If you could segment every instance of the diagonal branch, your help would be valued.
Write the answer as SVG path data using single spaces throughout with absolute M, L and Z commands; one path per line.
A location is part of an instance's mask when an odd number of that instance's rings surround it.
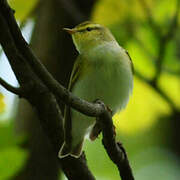
M 176 11 L 173 17 L 170 25 L 167 31 L 163 36 L 163 34 L 158 26 L 154 20 L 152 15 L 150 9 L 145 1 L 146 0 L 139 0 L 142 6 L 145 11 L 148 21 L 152 28 L 155 32 L 159 41 L 159 48 L 156 60 L 156 71 L 154 77 L 150 80 L 142 76 L 139 72 L 135 72 L 136 76 L 142 80 L 147 83 L 158 92 L 163 99 L 168 103 L 174 112 L 178 112 L 178 110 L 175 104 L 172 100 L 158 85 L 158 81 L 163 69 L 163 64 L 165 56 L 165 53 L 167 45 L 169 42 L 174 36 L 177 30 L 178 26 L 178 18 L 180 7 L 180 1 L 178 0 L 177 1 Z
M 7 90 L 17 95 L 21 96 L 23 92 L 21 88 L 13 87 L 13 86 L 9 84 L 4 80 L 0 77 L 0 85 L 1 85 Z
M 75 109 L 89 116 L 93 116 L 99 118 L 101 122 L 103 133 L 103 143 L 111 160 L 116 164 L 120 172 L 120 176 L 122 177 L 122 180 L 134 180 L 130 166 L 128 162 L 126 154 L 123 147 L 116 143 L 115 138 L 112 131 L 112 119 L 104 105 L 102 107 L 102 103 L 90 103 L 74 96 L 66 89 L 56 81 L 35 56 L 24 39 L 18 26 L 14 18 L 13 12 L 10 8 L 5 0 L 0 0 L 0 42 L 7 56 L 21 86 L 25 85 L 28 81 L 32 82 L 28 90 L 27 88 L 24 96 L 32 105 L 36 107 L 38 115 L 45 133 L 47 134 L 54 148 L 56 153 L 57 153 L 63 140 L 63 133 L 62 116 L 56 100 L 55 96 L 61 99 L 65 104 L 69 105 Z M 63 170 L 68 178 L 73 180 L 80 179 L 93 180 L 95 179 L 87 167 L 85 157 L 82 155 L 80 159 L 76 159 L 69 157 L 63 159 L 59 159 Z
M 106 150 L 106 151 L 110 158 L 114 163 L 117 167 L 119 171 L 121 179 L 124 180 L 134 180 L 134 179 L 131 167 L 130 166 L 126 152 L 124 148 L 121 143 L 115 141 L 115 135 L 113 123 L 111 114 L 106 109 L 106 107 L 103 102 L 99 101 L 96 103 L 99 103 L 102 107 L 104 110 L 104 111 L 97 119 L 101 126 L 103 137 L 102 142 Z
M 5 16 L 7 20 L 8 25 L 13 37 L 17 47 L 20 52 L 22 52 L 27 62 L 35 72 L 47 86 L 53 93 L 67 105 L 68 105 L 85 114 L 89 116 L 98 116 L 101 112 L 101 107 L 97 104 L 90 103 L 86 101 L 74 96 L 72 93 L 68 92 L 66 88 L 65 88 L 56 80 L 53 77 L 47 70 L 43 64 L 40 61 L 33 53 L 29 46 L 23 37 L 21 32 L 15 20 L 13 12 L 7 4 L 5 0 L 1 0 L 0 2 L 3 1 L 2 6 L 3 7 Z
M 28 83 L 29 87 L 24 89 L 24 94 L 21 95 L 28 100 L 35 108 L 44 131 L 48 137 L 50 141 L 53 146 L 55 152 L 55 156 L 57 156 L 59 149 L 62 145 L 64 136 L 63 131 L 63 118 L 60 110 L 56 100 L 53 94 L 49 90 L 42 82 L 36 74 L 35 74 L 27 63 L 26 57 L 24 55 L 22 50 L 17 49 L 17 45 L 14 39 L 15 39 L 9 24 L 7 21 L 7 14 L 12 13 L 11 9 L 7 6 L 6 1 L 0 0 L 0 42 L 14 72 L 18 81 L 19 81 L 21 88 Z M 64 172 L 69 179 L 77 179 L 81 176 L 88 180 L 93 180 L 95 179 L 89 170 L 83 156 L 81 159 L 75 159 L 69 158 L 67 162 L 60 160 L 59 161 L 63 168 Z M 17 25 L 16 22 L 12 23 Z M 78 171 L 74 171 L 75 168 Z

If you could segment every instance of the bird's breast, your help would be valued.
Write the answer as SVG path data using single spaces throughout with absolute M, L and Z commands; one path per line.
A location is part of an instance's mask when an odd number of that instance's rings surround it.
M 75 85 L 72 92 L 77 96 L 91 102 L 97 99 L 101 100 L 114 111 L 116 111 L 119 109 L 123 108 L 127 104 L 129 97 L 129 95 L 132 90 L 133 84 L 132 73 L 130 65 L 127 61 L 127 59 L 121 59 L 125 57 L 111 55 L 111 51 L 109 56 L 107 52 L 103 55 L 99 55 L 95 57 L 98 58 L 93 60 L 91 59 L 89 63 L 90 65 L 87 70 L 88 71 L 84 73 L 83 77 L 78 80 Z

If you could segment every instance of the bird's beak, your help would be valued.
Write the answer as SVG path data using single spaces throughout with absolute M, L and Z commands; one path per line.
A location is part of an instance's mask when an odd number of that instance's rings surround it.
M 67 28 L 63 28 L 63 30 L 72 35 L 73 34 L 77 31 L 74 29 Z

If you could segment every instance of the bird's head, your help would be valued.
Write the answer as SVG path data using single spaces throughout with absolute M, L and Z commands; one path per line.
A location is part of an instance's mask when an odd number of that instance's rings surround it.
M 100 45 L 106 42 L 114 41 L 114 38 L 110 31 L 105 27 L 99 24 L 94 23 L 87 21 L 78 25 L 71 29 L 69 28 L 64 28 L 65 31 L 72 35 L 72 38 L 77 50 L 81 53 L 87 51 Z

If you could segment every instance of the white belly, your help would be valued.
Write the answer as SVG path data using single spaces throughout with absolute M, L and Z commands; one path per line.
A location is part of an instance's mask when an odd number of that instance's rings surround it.
M 133 83 L 133 79 L 130 64 L 125 61 L 124 63 L 116 60 L 116 61 L 110 63 L 105 63 L 106 65 L 101 64 L 96 66 L 90 71 L 82 78 L 76 83 L 73 89 L 73 94 L 79 97 L 88 101 L 92 102 L 97 99 L 101 99 L 114 113 L 119 110 L 125 107 L 128 101 L 130 92 L 132 91 Z M 72 133 L 73 139 L 80 139 L 75 136 L 84 136 L 91 128 L 95 122 L 95 118 L 88 117 L 72 109 Z M 72 143 L 76 145 L 76 142 Z

